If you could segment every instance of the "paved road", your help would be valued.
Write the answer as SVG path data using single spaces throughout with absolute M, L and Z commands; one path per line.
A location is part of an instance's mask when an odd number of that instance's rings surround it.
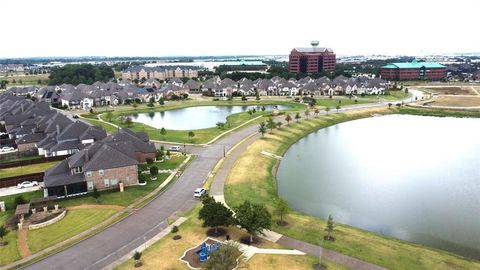
M 170 186 L 163 194 L 144 207 L 135 212 L 120 222 L 89 238 L 69 248 L 25 268 L 28 269 L 100 269 L 110 264 L 157 234 L 168 225 L 166 219 L 178 211 L 185 211 L 191 209 L 197 202 L 192 195 L 195 188 L 201 186 L 203 182 L 209 175 L 211 171 L 224 153 L 224 147 L 227 152 L 237 142 L 256 131 L 256 125 L 241 129 L 221 139 L 198 153 L 198 157 L 190 164 L 177 181 Z
M 257 124 L 237 130 L 224 137 L 207 147 L 195 147 L 194 149 L 198 156 L 175 182 L 160 196 L 144 207 L 135 212 L 120 222 L 76 244 L 71 247 L 24 268 L 27 269 L 67 269 L 71 270 L 78 269 L 100 269 L 110 264 L 141 245 L 168 226 L 167 218 L 179 211 L 186 211 L 192 208 L 197 202 L 192 195 L 195 188 L 199 187 L 208 176 L 215 165 L 231 147 L 257 130 Z M 382 102 L 377 104 L 370 104 L 355 106 L 354 109 L 386 106 Z M 339 111 L 352 110 L 352 107 L 342 109 Z
M 40 182 L 38 186 L 30 187 L 28 188 L 24 188 L 20 189 L 15 186 L 13 187 L 1 188 L 0 191 L 0 197 L 17 194 L 34 191 L 41 189 L 43 186 L 43 182 Z

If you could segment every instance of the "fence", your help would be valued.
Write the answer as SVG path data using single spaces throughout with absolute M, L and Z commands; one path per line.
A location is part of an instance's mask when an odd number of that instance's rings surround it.
M 0 169 L 10 168 L 14 167 L 30 165 L 35 164 L 50 162 L 55 161 L 62 161 L 67 158 L 69 157 L 69 155 L 65 155 L 66 156 L 41 157 L 35 158 L 34 159 L 20 160 L 10 162 L 6 161 L 3 161 L 3 163 L 0 163 Z
M 39 172 L 41 173 L 36 173 L 23 175 L 10 177 L 0 179 L 0 188 L 11 187 L 23 182 L 24 181 L 32 181 L 43 182 L 44 172 Z

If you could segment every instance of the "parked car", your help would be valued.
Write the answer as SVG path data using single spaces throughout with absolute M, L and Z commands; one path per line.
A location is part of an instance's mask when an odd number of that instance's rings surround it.
M 9 152 L 15 150 L 15 148 L 13 147 L 2 147 L 1 149 L 0 147 L 0 152 Z
M 180 151 L 181 149 L 181 147 L 179 146 L 170 146 L 168 149 L 168 150 L 173 151 Z
M 197 188 L 194 192 L 194 193 L 193 197 L 198 199 L 202 197 L 202 196 L 206 194 L 207 190 L 203 188 Z
M 36 181 L 25 181 L 23 182 L 18 184 L 17 187 L 18 188 L 20 189 L 25 188 L 36 186 L 38 186 L 38 182 Z

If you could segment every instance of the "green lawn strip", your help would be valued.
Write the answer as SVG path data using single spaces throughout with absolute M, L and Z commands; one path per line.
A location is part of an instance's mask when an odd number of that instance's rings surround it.
M 18 249 L 17 242 L 17 231 L 15 230 L 8 230 L 8 234 L 4 237 L 3 241 L 5 241 L 9 243 L 5 246 L 0 246 L 0 266 L 4 265 L 21 258 L 21 256 Z M 10 214 L 5 212 L 0 212 L 0 225 L 6 224 L 5 223 L 8 218 L 9 218 Z
M 0 160 L 0 164 L 7 163 L 17 162 L 22 161 L 30 160 L 41 159 L 43 158 L 43 156 L 39 156 L 35 155 L 37 156 L 29 156 L 21 157 L 10 159 L 6 159 Z
M 194 130 L 195 135 L 192 139 L 188 135 L 189 130 L 182 131 L 178 130 L 167 130 L 165 135 L 160 135 L 160 129 L 154 128 L 144 124 L 134 122 L 131 126 L 127 126 L 121 122 L 120 117 L 141 113 L 156 112 L 198 106 L 243 106 L 266 105 L 286 105 L 291 107 L 287 111 L 299 111 L 304 109 L 306 105 L 292 102 L 271 100 L 267 101 L 250 101 L 246 102 L 238 101 L 219 101 L 197 102 L 188 102 L 178 103 L 155 107 L 151 108 L 147 107 L 142 107 L 119 110 L 112 113 L 112 123 L 122 127 L 128 127 L 136 131 L 140 131 L 145 132 L 149 135 L 150 139 L 164 141 L 170 141 L 190 143 L 206 143 L 217 136 L 244 123 L 261 115 L 268 115 L 272 112 L 264 112 L 258 111 L 251 116 L 247 112 L 234 114 L 227 117 L 226 124 L 224 128 L 213 127 L 204 129 Z M 102 120 L 107 121 L 105 114 L 101 115 Z M 92 120 L 86 120 L 90 122 Z
M 29 174 L 43 172 L 49 168 L 54 166 L 55 164 L 59 163 L 59 161 L 56 161 L 52 162 L 43 163 L 28 165 L 9 168 L 0 169 L 0 179 L 10 177 Z
M 116 133 L 117 129 L 116 127 L 104 122 L 98 120 L 86 118 L 81 119 L 95 126 L 99 126 L 103 127 L 108 134 Z
M 92 227 L 98 224 L 117 212 L 116 210 L 108 209 L 102 209 L 82 209 L 68 210 L 66 216 L 61 220 L 54 224 L 40 229 L 28 231 L 28 235 L 27 240 L 30 250 L 34 253 L 67 239 Z
M 480 262 L 467 259 L 451 253 L 395 239 L 344 225 L 338 225 L 337 229 L 334 234 L 337 240 L 333 242 L 324 241 L 322 246 L 366 261 L 392 269 L 475 269 L 480 267 Z M 260 159 L 268 164 L 268 178 L 261 181 L 256 181 L 254 186 L 248 182 L 232 184 L 227 183 L 225 189 L 225 198 L 228 205 L 235 206 L 247 199 L 253 202 L 265 205 L 273 211 L 273 200 L 277 198 L 276 181 L 273 174 L 274 166 L 278 165 L 278 161 L 274 159 Z M 295 143 L 299 139 L 315 130 L 342 122 L 369 116 L 369 113 L 350 116 L 342 114 L 331 115 L 297 123 L 291 123 L 291 128 L 274 131 L 275 138 L 265 138 L 265 140 L 273 140 L 277 142 L 277 147 L 273 153 L 283 155 L 291 144 Z M 287 219 L 290 225 L 285 228 L 274 225 L 273 230 L 291 237 L 314 244 L 318 245 L 324 235 L 325 224 L 324 220 L 293 211 Z M 413 112 L 431 115 L 432 111 L 425 111 L 407 108 L 384 110 L 384 113 L 406 113 Z M 459 116 L 454 112 L 448 112 L 448 116 Z M 480 116 L 477 112 L 476 117 Z

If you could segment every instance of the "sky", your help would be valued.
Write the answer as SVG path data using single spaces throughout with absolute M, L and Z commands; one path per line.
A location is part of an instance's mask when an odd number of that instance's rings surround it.
M 321 46 L 330 47 L 339 55 L 367 55 L 376 54 L 399 55 L 423 55 L 434 54 L 480 52 L 480 37 L 478 33 L 480 1 L 474 0 L 403 0 L 399 1 L 363 0 L 337 0 L 333 1 L 311 0 L 278 1 L 252 0 L 177 0 L 164 1 L 144 0 L 81 0 L 58 1 L 54 0 L 0 0 L 1 21 L 0 58 L 60 56 L 174 56 L 227 55 L 287 55 L 293 47 L 308 47 L 311 40 L 318 40 Z

